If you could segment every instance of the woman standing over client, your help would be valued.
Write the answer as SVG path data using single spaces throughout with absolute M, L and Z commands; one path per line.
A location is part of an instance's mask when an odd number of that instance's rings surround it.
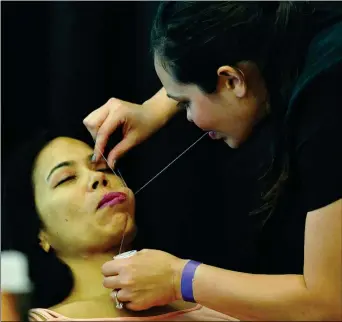
M 291 2 L 184 2 L 164 1 L 159 8 L 152 31 L 152 44 L 156 71 L 164 87 L 142 106 L 113 99 L 89 115 L 83 122 L 96 140 L 96 149 L 103 151 L 109 137 L 119 125 L 123 125 L 124 138 L 110 153 L 108 159 L 111 164 L 125 152 L 157 131 L 181 109 L 186 108 L 188 119 L 210 134 L 213 139 L 222 139 L 230 147 L 250 151 L 250 158 L 257 158 L 259 142 L 268 146 L 271 153 L 263 155 L 264 166 L 260 168 L 261 186 L 255 193 L 261 197 L 261 214 L 265 224 L 261 230 L 255 267 L 258 274 L 246 274 L 181 259 L 157 250 L 144 250 L 130 258 L 111 261 L 103 265 L 104 285 L 111 289 L 120 289 L 116 296 L 130 309 L 139 310 L 181 299 L 197 302 L 213 309 L 242 319 L 267 320 L 338 320 L 342 318 L 341 215 L 341 126 L 340 79 L 342 71 L 342 15 L 338 4 Z M 290 269 L 285 269 L 284 263 L 290 263 Z

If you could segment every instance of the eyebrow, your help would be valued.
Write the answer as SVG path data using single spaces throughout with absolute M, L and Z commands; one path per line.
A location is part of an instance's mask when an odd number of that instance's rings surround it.
M 65 161 L 58 164 L 54 167 L 52 169 L 46 179 L 46 181 L 49 181 L 50 178 L 53 173 L 57 170 L 63 167 L 67 167 L 75 165 L 75 162 L 73 161 Z M 85 159 L 89 162 L 91 162 L 93 154 L 91 154 Z
M 49 181 L 50 178 L 53 173 L 57 170 L 63 167 L 66 167 L 74 165 L 75 162 L 71 161 L 66 161 L 62 162 L 58 164 L 54 167 L 52 169 L 46 179 L 46 181 Z

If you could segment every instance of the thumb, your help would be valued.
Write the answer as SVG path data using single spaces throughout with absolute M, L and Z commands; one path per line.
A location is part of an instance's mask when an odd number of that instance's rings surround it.
M 134 146 L 136 145 L 137 141 L 134 137 L 133 135 L 128 135 L 122 139 L 109 153 L 108 156 L 108 163 L 112 165 L 114 164 L 114 162 L 124 155 L 124 154 Z

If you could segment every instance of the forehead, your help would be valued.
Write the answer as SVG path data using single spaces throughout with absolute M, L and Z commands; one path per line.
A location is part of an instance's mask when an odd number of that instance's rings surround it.
M 48 144 L 39 154 L 37 158 L 35 169 L 35 174 L 45 174 L 58 164 L 65 161 L 82 161 L 90 155 L 93 151 L 88 145 L 81 141 L 70 138 L 61 137 L 55 139 Z
M 183 94 L 183 92 L 187 89 L 188 85 L 182 84 L 177 82 L 168 71 L 165 70 L 161 63 L 159 59 L 155 56 L 154 60 L 155 68 L 157 74 L 164 87 L 169 94 L 177 93 L 177 95 Z
M 161 63 L 159 58 L 155 55 L 154 59 L 155 69 L 158 76 L 168 94 L 172 96 L 186 99 L 190 97 L 196 97 L 202 95 L 201 90 L 194 84 L 183 84 L 176 81 L 169 72 L 165 70 Z

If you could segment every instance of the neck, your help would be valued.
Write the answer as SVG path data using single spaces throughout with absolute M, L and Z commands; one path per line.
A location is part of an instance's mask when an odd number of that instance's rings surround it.
M 79 300 L 89 299 L 110 293 L 110 290 L 103 287 L 103 276 L 101 272 L 101 267 L 105 262 L 113 260 L 113 257 L 119 254 L 119 247 L 105 253 L 88 254 L 79 256 L 59 255 L 59 258 L 71 269 L 74 280 L 74 286 L 72 292 L 66 301 L 71 302 Z M 130 250 L 130 245 L 126 245 L 122 250 L 122 252 Z

